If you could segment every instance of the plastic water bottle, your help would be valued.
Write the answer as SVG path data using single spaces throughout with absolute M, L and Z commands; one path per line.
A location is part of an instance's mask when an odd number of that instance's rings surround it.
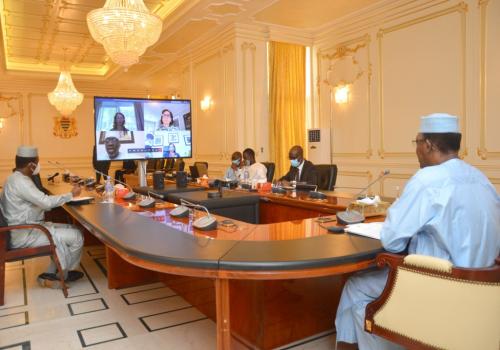
M 104 190 L 104 198 L 105 202 L 109 203 L 113 203 L 114 201 L 114 187 L 111 181 L 111 178 L 108 176 L 105 183 Z
M 243 183 L 247 184 L 249 181 L 249 174 L 248 167 L 246 167 L 244 168 L 243 177 Z

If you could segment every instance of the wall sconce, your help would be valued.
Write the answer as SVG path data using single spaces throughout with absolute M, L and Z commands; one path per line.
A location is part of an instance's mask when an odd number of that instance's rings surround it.
M 200 101 L 200 107 L 203 112 L 207 111 L 211 109 L 213 105 L 213 101 L 210 96 L 205 96 L 203 100 Z
M 350 93 L 349 85 L 340 85 L 335 88 L 335 102 L 338 104 L 344 104 L 348 102 L 349 100 L 349 91 Z
M 4 118 L 0 118 L 0 133 L 1 131 L 4 127 Z

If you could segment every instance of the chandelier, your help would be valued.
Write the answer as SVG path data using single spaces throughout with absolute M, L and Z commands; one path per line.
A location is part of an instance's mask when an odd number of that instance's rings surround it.
M 87 22 L 92 38 L 103 45 L 105 50 L 112 61 L 122 66 L 127 70 L 129 66 L 137 63 L 140 57 L 148 47 L 154 44 L 159 38 L 162 28 L 162 21 L 159 16 L 150 13 L 142 0 L 106 0 L 104 7 L 93 10 L 87 15 Z
M 77 91 L 73 83 L 69 69 L 63 68 L 62 67 L 58 83 L 54 91 L 48 93 L 48 97 L 50 104 L 54 106 L 63 116 L 68 116 L 75 110 L 77 106 L 81 104 L 83 100 L 83 94 Z

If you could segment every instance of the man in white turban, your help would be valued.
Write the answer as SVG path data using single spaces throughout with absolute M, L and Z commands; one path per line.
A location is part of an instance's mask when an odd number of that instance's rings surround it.
M 485 175 L 475 168 L 459 159 L 458 154 L 461 138 L 457 117 L 440 113 L 422 117 L 420 130 L 415 139 L 417 157 L 421 168 L 408 182 L 401 197 L 393 204 L 389 210 L 381 232 L 381 243 L 387 251 L 396 253 L 408 250 L 408 254 L 417 254 L 436 257 L 448 260 L 458 267 L 477 268 L 492 266 L 500 252 L 500 198 L 495 189 Z M 335 323 L 337 332 L 337 341 L 342 343 L 340 348 L 349 349 L 353 347 L 350 345 L 357 342 L 359 349 L 393 349 L 399 347 L 388 341 L 364 331 L 365 308 L 367 304 L 379 297 L 386 283 L 387 277 L 387 269 L 362 273 L 352 276 L 345 285 L 337 312 Z
M 16 166 L 15 170 L 6 180 L 3 191 L 0 195 L 0 206 L 8 225 L 41 224 L 49 230 L 56 246 L 56 252 L 59 259 L 67 281 L 73 281 L 82 277 L 84 273 L 74 270 L 79 266 L 83 244 L 82 234 L 75 226 L 48 222 L 44 222 L 44 211 L 63 205 L 81 193 L 80 186 L 74 186 L 69 193 L 61 195 L 48 195 L 39 190 L 33 181 L 32 176 L 39 174 L 40 166 L 37 147 L 29 146 L 20 146 L 17 150 L 15 162 Z M 12 231 L 10 243 L 12 248 L 35 247 L 49 244 L 48 240 L 43 233 L 35 229 L 20 229 Z M 38 280 L 42 283 L 49 281 L 58 281 L 55 263 L 52 261 L 48 268 L 47 272 L 40 275 Z

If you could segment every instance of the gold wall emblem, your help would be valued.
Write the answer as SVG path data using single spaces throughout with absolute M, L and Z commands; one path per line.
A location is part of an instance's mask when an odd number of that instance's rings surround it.
M 76 119 L 73 117 L 58 116 L 60 117 L 54 117 L 54 124 L 53 135 L 58 137 L 65 138 L 70 138 L 78 135 L 76 124 Z

